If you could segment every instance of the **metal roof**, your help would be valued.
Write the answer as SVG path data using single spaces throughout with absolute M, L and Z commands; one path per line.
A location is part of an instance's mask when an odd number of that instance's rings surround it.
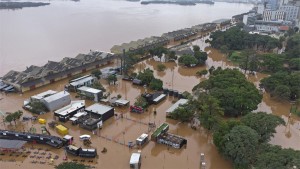
M 77 89 L 78 90 L 86 92 L 95 94 L 100 93 L 103 91 L 94 88 L 83 86 Z
M 112 107 L 100 104 L 96 104 L 98 103 L 94 104 L 86 108 L 85 110 L 88 111 L 98 114 L 102 115 L 111 110 L 112 109 L 113 109 Z
M 54 113 L 64 116 L 78 109 L 79 108 L 84 107 L 85 105 L 85 100 L 79 100 L 75 101 L 70 101 L 72 102 L 68 105 L 62 108 L 55 111 L 54 112 Z
M 27 144 L 27 141 L 15 140 L 0 139 L 0 149 L 20 149 L 26 142 Z
M 181 99 L 179 100 L 169 108 L 166 112 L 169 113 L 173 112 L 178 106 L 179 108 L 179 105 L 184 104 L 185 104 L 189 101 L 186 99 Z
M 60 91 L 62 92 L 59 92 L 50 96 L 49 96 L 45 98 L 43 98 L 44 100 L 45 101 L 49 103 L 50 102 L 57 100 L 66 96 L 69 96 L 70 98 L 70 94 L 69 93 L 65 91 Z
M 96 78 L 94 77 L 91 76 L 84 78 L 77 81 L 71 82 L 70 84 L 71 86 L 75 86 L 84 84 L 84 83 L 92 80 Z
M 57 92 L 58 91 L 49 90 L 44 92 L 43 92 L 33 96 L 31 96 L 31 98 L 39 100 L 45 98 L 45 96 L 50 95 L 56 94 Z

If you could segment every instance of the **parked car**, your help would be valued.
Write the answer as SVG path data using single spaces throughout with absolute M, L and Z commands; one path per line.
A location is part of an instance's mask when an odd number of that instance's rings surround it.
M 81 138 L 79 139 L 83 141 L 84 140 L 90 140 L 91 136 L 89 135 L 81 135 L 79 138 Z

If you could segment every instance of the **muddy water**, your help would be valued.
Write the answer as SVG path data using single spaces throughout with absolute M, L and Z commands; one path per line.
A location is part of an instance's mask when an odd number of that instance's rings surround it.
M 168 97 L 157 105 L 150 106 L 146 112 L 141 115 L 130 113 L 128 108 L 116 108 L 115 112 L 119 115 L 110 119 L 105 122 L 102 130 L 98 131 L 92 138 L 92 147 L 98 148 L 99 157 L 92 162 L 86 160 L 82 163 L 105 169 L 121 169 L 129 168 L 129 162 L 130 154 L 138 149 L 128 149 L 124 144 L 134 140 L 143 133 L 152 133 L 147 124 L 150 122 L 159 125 L 166 121 L 170 126 L 170 132 L 185 137 L 188 141 L 187 147 L 179 150 L 173 149 L 150 141 L 147 145 L 141 148 L 142 152 L 142 168 L 147 169 L 157 169 L 161 168 L 170 169 L 192 169 L 199 168 L 200 164 L 200 153 L 205 153 L 205 160 L 207 164 L 207 168 L 216 169 L 227 169 L 232 168 L 231 164 L 220 156 L 212 142 L 212 136 L 205 130 L 199 127 L 196 131 L 191 129 L 189 125 L 180 123 L 174 120 L 166 119 L 165 112 L 178 98 Z M 209 53 L 209 58 L 205 66 L 190 68 L 185 68 L 178 66 L 176 62 L 170 63 L 165 63 L 167 69 L 163 72 L 158 72 L 156 67 L 158 63 L 152 59 L 148 59 L 134 66 L 136 73 L 146 68 L 150 68 L 154 70 L 154 75 L 163 80 L 164 87 L 180 91 L 191 91 L 193 86 L 206 78 L 201 78 L 194 76 L 198 70 L 207 69 L 212 66 L 219 67 L 217 66 L 233 68 L 234 66 L 231 62 L 227 61 L 224 56 L 214 49 L 207 47 L 203 44 L 204 40 L 197 40 L 192 44 L 199 44 L 201 48 Z M 264 93 L 262 103 L 259 104 L 257 111 L 263 111 L 280 116 L 288 122 L 288 126 L 281 126 L 276 129 L 277 133 L 270 143 L 289 148 L 299 149 L 300 132 L 299 119 L 293 116 L 288 121 L 289 110 L 290 106 L 289 103 L 283 103 L 272 100 L 268 94 Z M 49 163 L 50 161 L 45 154 L 39 159 L 35 158 L 30 158 L 36 151 L 43 152 L 47 147 L 52 156 L 58 155 L 59 157 L 53 164 L 61 163 L 65 154 L 62 149 L 53 149 L 47 146 L 38 145 L 34 145 L 31 151 L 32 144 L 26 146 L 31 152 L 28 157 L 16 158 L 16 163 L 9 162 L 14 156 L 5 155 L 0 157 L 0 162 L 1 166 L 19 168 L 24 167 L 29 168 L 33 166 L 35 167 L 54 168 Z M 33 91 L 27 92 L 22 95 L 16 94 L 0 95 L 0 109 L 6 112 L 21 109 L 24 100 L 30 96 L 50 89 L 60 91 L 68 81 L 67 79 L 57 82 L 52 85 L 39 88 Z M 147 90 L 142 87 L 134 86 L 129 82 L 119 79 L 117 85 L 108 85 L 105 80 L 99 80 L 113 97 L 121 94 L 123 98 L 129 100 L 132 105 L 137 97 Z M 36 127 L 39 134 L 41 126 L 37 123 L 25 122 L 18 122 L 17 126 L 0 124 L 0 128 L 13 129 L 21 131 L 27 131 L 32 126 Z M 74 125 L 73 126 L 68 122 L 63 125 L 69 128 L 69 134 L 75 137 L 75 145 L 84 147 L 78 138 L 81 134 L 93 134 Z M 262 78 L 268 75 L 258 73 L 254 76 L 246 77 L 257 86 Z M 41 118 L 46 118 L 48 122 L 53 120 L 53 113 L 50 112 L 41 116 Z M 69 160 L 83 160 L 69 155 L 68 155 Z M 100 152 L 105 146 L 109 151 L 104 154 Z M 53 129 L 50 129 L 51 134 L 58 135 Z M 91 101 L 86 101 L 87 106 L 94 103 Z M 32 161 L 38 161 L 39 164 L 33 164 Z M 74 92 L 71 97 L 76 100 Z M 40 162 L 46 162 L 46 165 L 41 165 Z M 30 114 L 25 111 L 25 116 Z M 154 110 L 158 112 L 154 116 Z M 120 114 L 123 114 L 123 118 L 120 118 Z M 38 148 L 43 148 L 43 150 L 38 150 Z

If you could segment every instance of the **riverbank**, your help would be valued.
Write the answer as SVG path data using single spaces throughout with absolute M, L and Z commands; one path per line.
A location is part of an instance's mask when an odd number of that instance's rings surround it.
M 0 10 L 3 9 L 12 9 L 12 10 L 25 8 L 28 7 L 36 7 L 50 5 L 50 3 L 36 2 L 0 2 Z

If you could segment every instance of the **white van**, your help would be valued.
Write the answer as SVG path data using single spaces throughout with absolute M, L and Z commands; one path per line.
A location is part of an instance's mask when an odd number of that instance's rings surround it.
M 141 154 L 139 153 L 132 153 L 130 160 L 130 168 L 133 169 L 139 169 L 141 165 Z

